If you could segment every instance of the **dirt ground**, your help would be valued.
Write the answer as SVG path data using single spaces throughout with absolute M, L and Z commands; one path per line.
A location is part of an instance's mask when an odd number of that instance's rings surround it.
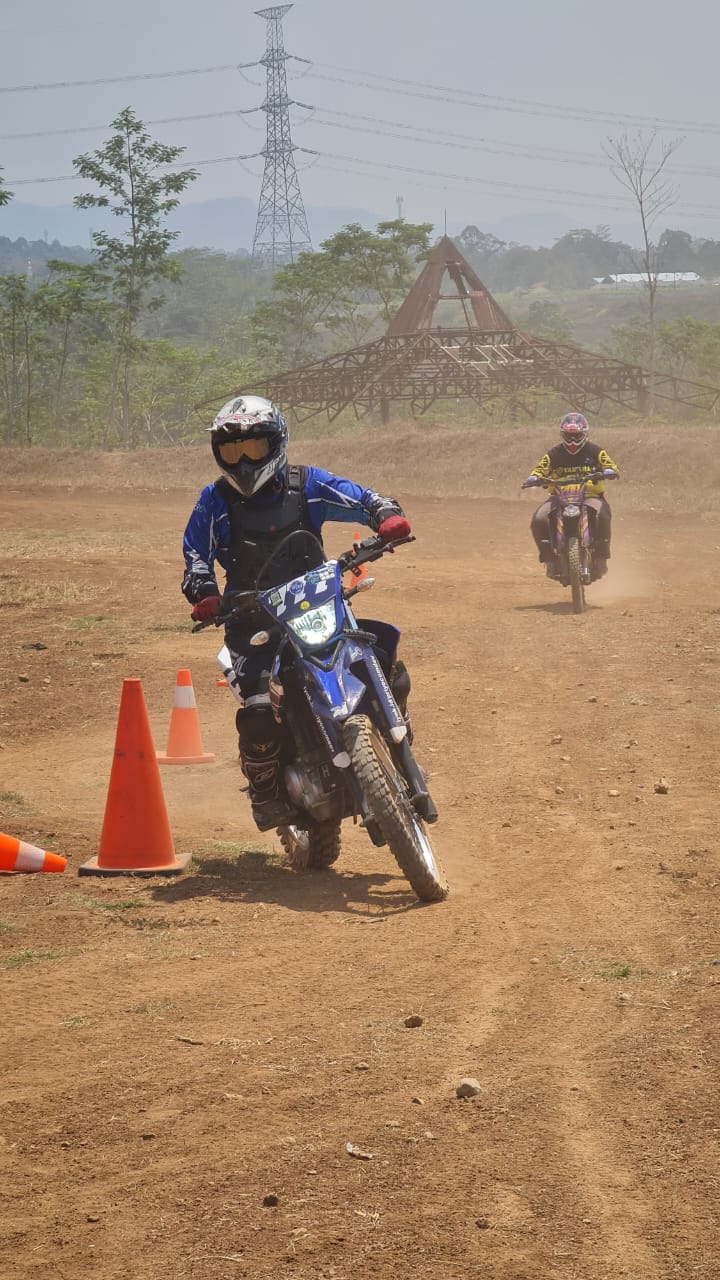
M 368 440 L 317 449 L 317 460 L 397 493 L 410 513 L 418 541 L 380 566 L 362 611 L 398 622 L 412 676 L 417 749 L 442 815 L 433 835 L 452 888 L 446 904 L 420 907 L 389 857 L 349 824 L 338 866 L 322 875 L 291 872 L 274 835 L 258 835 L 239 787 L 231 695 L 217 684 L 217 633 L 189 634 L 178 541 L 203 476 L 191 456 L 169 477 L 157 454 L 132 463 L 67 456 L 38 475 L 33 455 L 0 455 L 5 477 L 0 513 L 0 829 L 69 857 L 65 874 L 0 877 L 0 1206 L 1 1280 L 366 1280 L 716 1280 L 720 1274 L 718 1081 L 720 626 L 719 535 L 708 517 L 713 482 L 708 437 L 666 435 L 698 483 L 678 491 L 671 510 L 653 509 L 652 489 L 663 485 L 663 449 L 616 431 L 609 446 L 619 462 L 641 458 L 612 492 L 616 531 L 609 578 L 589 591 L 591 608 L 574 618 L 566 592 L 542 577 L 527 533 L 532 497 L 518 495 L 517 482 L 542 451 L 540 431 L 512 441 L 513 471 L 503 475 L 503 442 L 462 449 L 430 497 L 428 435 L 404 435 L 408 484 L 390 445 L 381 462 Z M 190 870 L 177 879 L 77 879 L 77 866 L 98 851 L 123 676 L 141 677 L 157 747 L 165 748 L 177 669 L 191 667 L 205 746 L 217 763 L 161 771 L 176 848 L 194 853 Z M 457 1100 L 454 1085 L 468 1074 L 482 1085 L 477 1099 Z M 473 470 L 493 483 L 481 500 L 468 484 Z M 328 542 L 336 553 L 348 540 L 336 527 Z M 373 1159 L 351 1158 L 345 1143 L 356 1144 Z

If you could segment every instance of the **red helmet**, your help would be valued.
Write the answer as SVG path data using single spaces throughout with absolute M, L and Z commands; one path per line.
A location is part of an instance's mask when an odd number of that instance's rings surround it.
M 575 454 L 585 445 L 589 435 L 589 426 L 587 420 L 581 413 L 573 412 L 564 416 L 560 425 L 560 437 L 563 444 L 569 453 Z

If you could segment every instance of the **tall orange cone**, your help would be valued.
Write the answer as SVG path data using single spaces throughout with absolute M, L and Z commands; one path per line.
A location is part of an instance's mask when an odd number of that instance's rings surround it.
M 140 679 L 125 679 L 123 683 L 113 761 L 98 855 L 79 867 L 79 875 L 163 875 L 179 873 L 187 867 L 192 854 L 176 857 L 141 683 Z
M 186 669 L 178 671 L 173 697 L 173 703 L 166 755 L 158 755 L 158 762 L 164 764 L 193 764 L 212 763 L 215 759 L 214 754 L 204 753 L 194 692 L 190 671 Z
M 61 872 L 65 870 L 66 858 L 45 851 L 37 847 L 0 832 L 0 872 Z

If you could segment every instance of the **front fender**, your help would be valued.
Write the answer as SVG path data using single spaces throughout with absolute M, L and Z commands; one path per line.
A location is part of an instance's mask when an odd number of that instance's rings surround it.
M 324 670 L 305 658 L 300 658 L 298 663 L 318 714 L 331 721 L 344 720 L 356 710 L 366 691 L 366 684 L 352 672 L 351 666 L 366 657 L 367 645 L 353 639 L 342 642 L 332 668 Z

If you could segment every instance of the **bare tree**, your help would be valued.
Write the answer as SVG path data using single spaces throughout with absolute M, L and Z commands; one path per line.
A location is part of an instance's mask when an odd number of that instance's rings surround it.
M 649 368 L 648 399 L 648 410 L 651 415 L 654 411 L 657 344 L 656 299 L 658 284 L 658 257 L 657 248 L 652 239 L 652 229 L 656 219 L 674 203 L 677 197 L 677 190 L 666 174 L 667 162 L 681 144 L 682 139 L 664 140 L 654 131 L 648 136 L 639 132 L 633 135 L 624 134 L 618 139 L 609 139 L 605 151 L 610 161 L 612 174 L 633 196 L 639 213 L 642 232 L 642 255 L 637 267 L 643 275 L 648 301 Z

